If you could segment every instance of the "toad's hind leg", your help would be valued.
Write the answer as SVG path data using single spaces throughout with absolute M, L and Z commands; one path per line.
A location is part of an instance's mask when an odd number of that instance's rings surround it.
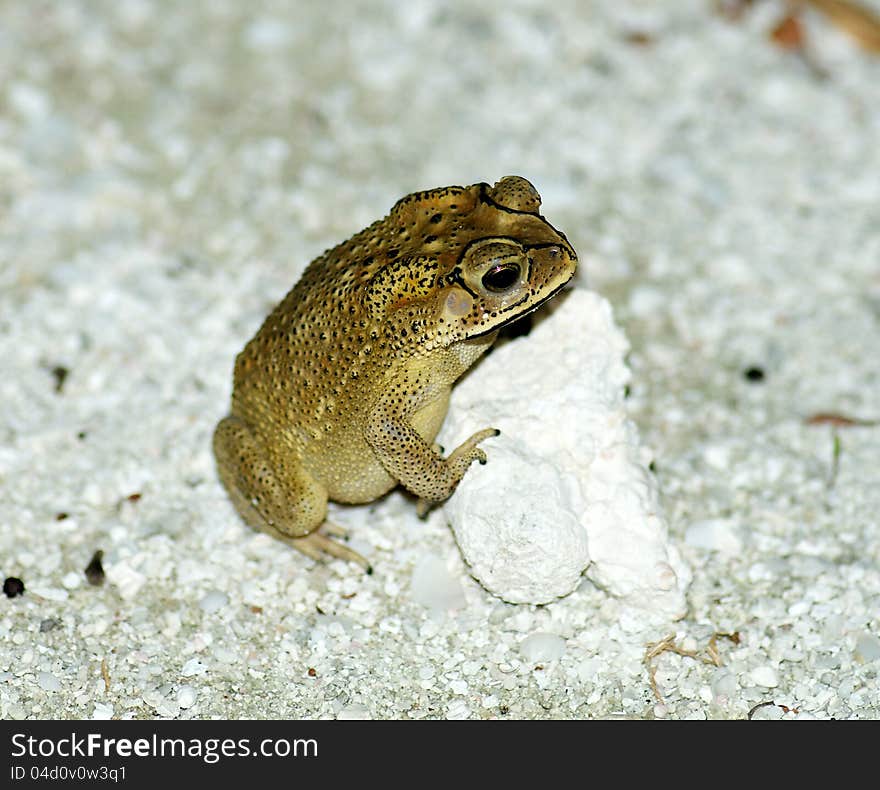
M 318 529 L 325 521 L 327 510 L 327 495 L 325 489 L 301 468 L 294 458 L 283 461 L 271 459 L 261 443 L 245 422 L 232 415 L 220 421 L 214 433 L 213 447 L 220 479 L 240 516 L 250 526 L 270 534 L 317 561 L 328 555 L 358 563 L 369 572 L 370 566 L 367 560 L 355 551 L 321 534 Z

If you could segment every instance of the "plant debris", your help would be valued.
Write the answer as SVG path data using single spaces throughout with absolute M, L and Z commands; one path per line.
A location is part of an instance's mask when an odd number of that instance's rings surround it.
M 652 660 L 664 653 L 670 652 L 718 667 L 723 665 L 717 646 L 717 638 L 725 638 L 737 646 L 741 641 L 739 632 L 715 632 L 711 637 L 703 654 L 698 651 L 686 649 L 675 643 L 675 635 L 671 634 L 656 642 L 648 643 L 643 661 L 648 670 L 650 686 L 655 697 L 660 704 L 665 704 L 656 681 L 656 674 L 657 668 Z
M 796 0 L 795 5 L 808 5 L 825 16 L 828 21 L 844 33 L 851 37 L 855 42 L 865 50 L 874 54 L 880 54 L 880 16 L 870 8 L 850 0 Z
M 866 419 L 850 417 L 845 415 L 834 413 L 820 413 L 822 412 L 811 415 L 803 420 L 806 425 L 831 425 L 837 427 L 858 427 L 875 426 L 880 424 L 880 420 L 876 419 Z

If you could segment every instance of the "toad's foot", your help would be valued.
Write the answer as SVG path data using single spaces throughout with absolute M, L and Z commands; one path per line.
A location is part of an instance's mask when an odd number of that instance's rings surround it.
M 372 567 L 369 561 L 360 554 L 347 546 L 322 533 L 322 531 L 340 538 L 347 538 L 347 531 L 337 525 L 325 522 L 321 528 L 301 537 L 292 537 L 284 535 L 277 536 L 289 545 L 317 562 L 325 562 L 328 557 L 337 558 L 356 563 L 364 568 L 367 574 L 372 574 Z

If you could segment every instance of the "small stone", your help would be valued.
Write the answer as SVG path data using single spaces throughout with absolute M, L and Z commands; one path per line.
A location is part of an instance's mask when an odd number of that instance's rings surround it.
M 865 663 L 871 662 L 880 659 L 880 639 L 870 633 L 861 633 L 856 640 L 855 653 L 856 660 Z
M 81 583 L 81 579 L 80 575 L 74 572 L 69 572 L 62 578 L 62 584 L 66 589 L 71 590 L 78 588 Z
M 53 674 L 46 672 L 39 672 L 37 678 L 39 686 L 45 691 L 50 692 L 60 691 L 62 687 L 61 683 Z
M 535 663 L 557 660 L 564 654 L 566 646 L 566 640 L 559 636 L 547 633 L 538 632 L 527 637 L 519 644 L 519 651 L 528 662 Z
M 118 588 L 119 595 L 126 601 L 131 601 L 137 597 L 147 580 L 146 576 L 134 568 L 125 559 L 114 563 L 106 572 L 107 576 L 112 584 Z
M 411 593 L 414 600 L 432 611 L 442 612 L 463 608 L 466 604 L 460 581 L 451 575 L 446 566 L 445 562 L 438 557 L 431 555 L 425 555 L 416 565 L 412 574 L 411 585 Z
M 337 715 L 337 720 L 367 720 L 372 719 L 368 709 L 364 705 L 358 704 L 351 704 L 342 708 Z
M 47 587 L 32 586 L 30 592 L 34 595 L 49 600 L 57 602 L 63 602 L 69 600 L 69 594 L 67 590 L 61 588 Z
M 468 684 L 465 680 L 458 679 L 454 680 L 450 683 L 450 688 L 454 694 L 463 695 L 467 693 L 468 689 Z
M 103 556 L 104 552 L 98 548 L 94 553 L 89 563 L 83 571 L 90 585 L 95 586 L 100 586 L 104 583 L 106 576 L 102 563 Z
M 750 718 L 752 720 L 763 720 L 776 721 L 783 718 L 784 712 L 781 707 L 775 704 L 764 704 L 753 709 Z
M 216 590 L 212 590 L 202 597 L 199 603 L 200 608 L 207 613 L 214 613 L 225 607 L 229 602 L 229 598 L 224 592 Z
M 60 619 L 53 617 L 43 619 L 40 623 L 39 629 L 41 633 L 46 633 L 56 629 L 62 625 L 62 623 Z
M 92 715 L 92 720 L 109 720 L 113 718 L 114 709 L 112 705 L 100 702 L 96 702 Z
M 27 83 L 21 82 L 15 82 L 8 88 L 7 97 L 10 106 L 21 116 L 31 121 L 39 120 L 49 114 L 51 110 L 51 99 L 46 93 Z
M 774 688 L 779 685 L 779 681 L 777 673 L 772 667 L 766 666 L 754 668 L 750 674 L 750 678 L 753 684 L 766 688 Z
M 738 689 L 738 685 L 735 676 L 728 668 L 722 667 L 715 670 L 710 681 L 710 686 L 715 697 L 721 697 L 732 698 Z
M 198 658 L 192 658 L 184 664 L 181 670 L 181 675 L 184 677 L 189 677 L 199 675 L 207 672 L 207 668 Z
M 195 688 L 190 685 L 183 685 L 178 689 L 177 696 L 177 703 L 181 709 L 188 709 L 195 703 L 197 696 L 197 692 Z
M 3 586 L 3 593 L 9 598 L 14 598 L 24 593 L 25 589 L 24 583 L 20 578 L 14 577 L 9 577 L 5 579 Z
M 710 519 L 692 523 L 685 532 L 685 543 L 690 546 L 719 552 L 726 555 L 735 555 L 741 553 L 743 547 L 738 528 L 728 520 L 722 519 Z

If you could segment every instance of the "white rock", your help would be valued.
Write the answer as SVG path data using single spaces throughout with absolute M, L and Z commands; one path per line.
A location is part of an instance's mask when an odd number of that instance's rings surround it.
M 338 720 L 368 720 L 372 718 L 369 711 L 364 705 L 353 703 L 344 707 L 338 712 L 337 717 Z
M 108 580 L 117 587 L 120 596 L 125 600 L 129 601 L 135 599 L 146 582 L 146 576 L 131 566 L 126 559 L 122 559 L 112 564 L 106 568 L 106 575 Z
M 224 592 L 216 590 L 212 590 L 202 597 L 199 603 L 200 608 L 207 613 L 213 613 L 218 611 L 227 605 L 229 601 L 228 597 Z
M 197 696 L 197 691 L 192 685 L 182 685 L 177 692 L 177 703 L 181 709 L 188 709 L 195 703 Z
M 855 652 L 856 659 L 865 663 L 874 661 L 880 658 L 880 639 L 868 632 L 859 635 L 856 641 Z
M 105 703 L 97 702 L 95 705 L 92 715 L 92 720 L 109 720 L 113 717 L 114 710 L 113 706 Z
M 558 635 L 538 632 L 528 636 L 519 644 L 519 651 L 529 663 L 546 662 L 559 659 L 564 654 L 566 646 L 566 640 Z
M 66 589 L 71 590 L 78 588 L 81 585 L 83 578 L 82 574 L 76 573 L 71 571 L 64 576 L 62 580 L 62 584 Z
M 270 51 L 284 48 L 290 40 L 290 31 L 284 23 L 270 18 L 259 18 L 249 24 L 245 31 L 245 42 L 248 48 L 259 51 Z
M 184 677 L 190 677 L 202 674 L 207 671 L 207 667 L 197 658 L 192 658 L 185 663 L 181 670 L 181 675 Z
M 443 508 L 473 575 L 491 592 L 512 603 L 545 603 L 574 591 L 584 573 L 611 594 L 665 617 L 681 618 L 686 610 L 684 595 L 691 573 L 667 538 L 667 525 L 661 512 L 655 482 L 644 467 L 636 428 L 626 415 L 623 389 L 630 375 L 623 359 L 629 345 L 614 324 L 609 303 L 595 293 L 576 288 L 529 335 L 499 347 L 454 388 L 450 411 L 438 441 L 451 449 L 473 432 L 489 426 L 500 428 L 501 436 L 483 442 L 490 460 L 486 466 L 473 465 Z
M 778 673 L 772 667 L 766 666 L 762 666 L 754 669 L 750 672 L 750 679 L 755 685 L 767 688 L 776 688 L 779 684 Z
M 31 121 L 43 118 L 51 111 L 51 101 L 48 95 L 30 84 L 22 82 L 15 82 L 8 88 L 7 97 L 9 104 L 17 113 Z
M 45 691 L 49 692 L 53 692 L 61 690 L 62 686 L 57 677 L 47 672 L 39 672 L 37 678 L 39 686 Z
M 738 527 L 726 519 L 708 519 L 692 523 L 685 532 L 685 543 L 691 546 L 716 551 L 729 556 L 741 554 L 743 546 Z
M 425 555 L 419 561 L 414 568 L 411 580 L 411 593 L 414 600 L 431 610 L 438 612 L 463 608 L 466 602 L 460 582 L 448 570 L 445 563 L 439 558 L 433 555 Z
M 30 587 L 27 591 L 32 595 L 58 602 L 62 602 L 68 600 L 69 594 L 67 590 L 58 588 L 46 587 L 35 584 Z

